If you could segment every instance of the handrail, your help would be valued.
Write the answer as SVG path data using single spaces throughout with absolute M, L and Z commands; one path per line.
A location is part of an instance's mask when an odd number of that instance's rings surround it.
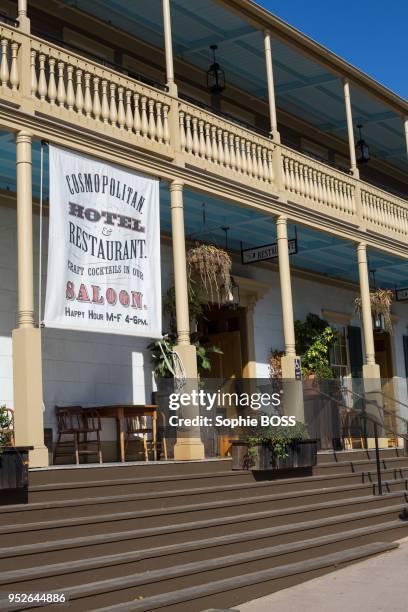
M 375 401 L 371 399 L 366 398 L 365 395 L 362 395 L 346 387 L 341 387 L 340 390 L 348 393 L 354 396 L 363 401 L 367 404 L 375 407 L 387 415 L 394 417 L 403 422 L 406 426 L 406 429 L 408 433 L 408 420 L 400 415 L 380 405 Z M 383 391 L 379 390 L 375 392 L 382 395 L 385 398 L 400 404 L 408 408 L 408 405 L 387 395 Z M 402 437 L 405 437 L 400 434 L 396 434 L 390 430 L 395 435 Z M 406 434 L 407 438 L 408 440 L 408 434 Z
M 355 393 L 364 403 L 364 407 L 361 411 L 357 408 L 353 408 L 352 412 L 353 412 L 363 419 L 364 427 L 364 431 L 365 449 L 368 450 L 367 439 L 367 425 L 366 427 L 367 420 L 373 424 L 375 444 L 376 465 L 377 475 L 378 494 L 382 495 L 383 493 L 380 456 L 379 454 L 378 433 L 378 424 L 385 428 L 384 424 L 377 420 L 374 416 L 366 413 L 365 404 L 375 405 L 379 408 L 377 404 L 360 395 Z M 351 410 L 348 406 L 338 399 L 324 392 L 317 388 L 317 393 L 349 411 Z M 387 426 L 388 431 L 395 436 L 408 440 L 408 434 L 403 434 L 397 433 Z M 346 388 L 340 387 L 341 390 L 352 391 Z

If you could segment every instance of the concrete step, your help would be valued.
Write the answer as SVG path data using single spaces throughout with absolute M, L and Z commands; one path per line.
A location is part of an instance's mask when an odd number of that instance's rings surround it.
M 356 450 L 338 451 L 319 451 L 317 454 L 317 460 L 318 466 L 321 462 L 325 464 L 329 462 L 355 461 L 368 459 L 375 460 L 375 450 L 373 449 L 366 450 L 362 449 L 354 449 Z M 396 457 L 405 457 L 403 449 L 391 448 L 386 448 L 384 449 L 380 449 L 380 456 L 382 459 Z
M 78 499 L 104 496 L 127 495 L 147 493 L 160 493 L 172 489 L 175 495 L 180 491 L 188 490 L 192 494 L 209 486 L 219 487 L 225 496 L 235 490 L 246 490 L 251 495 L 250 488 L 255 487 L 268 487 L 275 493 L 287 491 L 299 492 L 306 489 L 331 487 L 368 482 L 375 482 L 377 477 L 376 469 L 352 473 L 351 471 L 325 475 L 309 475 L 309 471 L 293 470 L 282 475 L 270 471 L 264 472 L 238 471 L 219 472 L 215 475 L 211 473 L 205 473 L 194 476 L 188 475 L 171 476 L 167 477 L 159 476 L 150 478 L 133 478 L 92 481 L 88 483 L 79 481 L 29 486 L 29 503 Z M 382 479 L 408 478 L 408 468 L 397 467 L 397 469 L 389 468 L 382 470 Z
M 183 588 L 139 599 L 134 599 L 135 591 L 134 587 L 129 589 L 129 596 L 133 600 L 122 603 L 112 604 L 98 608 L 93 608 L 93 612 L 129 612 L 143 612 L 164 610 L 168 612 L 199 612 L 207 608 L 217 606 L 226 606 L 230 607 L 244 602 L 319 576 L 338 568 L 396 548 L 398 545 L 381 542 L 376 542 L 343 551 L 275 568 L 271 568 L 216 580 L 200 585 Z M 71 604 L 71 610 L 91 609 Z
M 170 510 L 174 507 L 187 504 L 228 504 L 231 508 L 239 505 L 252 506 L 273 501 L 273 508 L 277 509 L 293 505 L 294 501 L 300 505 L 373 494 L 377 493 L 375 483 L 368 482 L 364 483 L 359 482 L 349 485 L 310 489 L 280 493 L 271 493 L 267 482 L 253 483 L 249 486 L 234 486 L 230 491 L 221 486 L 198 489 L 170 490 L 140 494 L 118 495 L 77 499 L 37 502 L 0 507 L 0 524 L 4 526 L 14 524 L 87 516 L 95 517 L 112 512 L 128 512 L 136 508 L 140 511 L 149 509 L 166 508 Z M 408 489 L 408 481 L 403 478 L 384 482 L 384 492 L 404 491 Z
M 40 592 L 66 588 L 94 582 L 127 576 L 137 573 L 153 572 L 159 570 L 168 572 L 178 565 L 196 562 L 212 561 L 216 558 L 228 556 L 239 545 L 236 535 L 224 542 L 222 549 L 217 542 L 217 538 L 187 543 L 95 557 L 68 562 L 64 561 L 50 565 L 30 567 L 13 571 L 8 571 L 0 573 L 0 584 L 21 592 Z M 391 541 L 408 533 L 408 525 L 399 520 L 395 520 L 370 526 L 269 547 L 245 548 L 246 542 L 241 543 L 235 562 L 251 563 L 251 570 L 262 569 L 263 563 L 268 567 L 275 567 L 289 563 L 304 560 L 380 540 Z M 247 571 L 248 565 L 242 571 Z
M 117 462 L 100 464 L 94 463 L 75 465 L 57 465 L 44 468 L 30 468 L 29 473 L 30 484 L 35 485 L 69 482 L 88 482 L 96 480 L 110 480 L 118 478 L 151 478 L 157 476 L 173 476 L 223 472 L 231 470 L 231 458 L 224 459 L 213 459 L 190 461 L 127 462 L 122 464 Z
M 231 508 L 228 502 L 221 502 L 176 506 L 171 509 L 159 508 L 141 511 L 119 512 L 94 516 L 78 517 L 69 519 L 65 518 L 39 522 L 0 526 L 0 539 L 3 546 L 11 546 L 14 542 L 22 540 L 27 544 L 70 538 L 80 535 L 92 535 L 116 533 L 122 530 L 130 530 L 143 529 L 146 524 L 150 529 L 167 527 L 180 523 L 203 523 L 207 521 L 223 524 L 228 523 L 228 528 L 237 523 L 243 524 L 244 530 L 248 524 L 261 523 L 279 525 L 333 516 L 377 508 L 383 508 L 400 504 L 405 507 L 408 503 L 408 492 L 395 492 L 379 496 L 364 496 L 305 505 L 298 504 L 276 510 L 270 500 L 256 506 L 256 512 L 249 510 L 245 500 Z
M 313 475 L 341 474 L 349 472 L 356 473 L 376 471 L 376 459 L 359 459 L 359 460 L 319 463 L 313 470 Z M 381 470 L 394 469 L 408 469 L 408 457 L 388 457 L 380 459 Z
M 362 527 L 397 519 L 400 513 L 406 506 L 405 502 L 398 503 L 361 511 L 341 514 L 315 520 L 309 520 L 276 526 L 276 512 L 270 511 L 237 516 L 169 524 L 161 527 L 149 527 L 123 530 L 110 533 L 89 534 L 68 538 L 52 540 L 45 540 L 31 544 L 9 545 L 0 549 L 0 571 L 5 571 L 32 566 L 35 557 L 35 565 L 43 565 L 58 562 L 62 560 L 70 561 L 102 555 L 141 550 L 146 547 L 165 546 L 173 544 L 220 536 L 246 535 L 243 541 L 249 540 L 261 542 L 263 546 L 281 544 Z M 14 534 L 13 543 L 17 540 Z

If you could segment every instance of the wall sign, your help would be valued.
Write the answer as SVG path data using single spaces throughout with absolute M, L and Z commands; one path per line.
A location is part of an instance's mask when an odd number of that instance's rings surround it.
M 159 181 L 127 170 L 121 167 L 50 145 L 50 212 L 47 287 L 44 322 L 45 326 L 109 333 L 118 333 L 152 338 L 161 337 L 162 318 L 161 313 L 160 238 L 159 203 Z
M 396 302 L 397 301 L 402 301 L 400 302 L 408 301 L 408 288 L 403 288 L 399 289 L 395 289 Z
M 278 258 L 278 246 L 276 242 L 271 244 L 248 249 L 241 249 L 241 259 L 243 264 L 248 264 Z M 288 240 L 288 247 L 289 255 L 295 254 L 298 252 L 297 247 L 297 238 Z

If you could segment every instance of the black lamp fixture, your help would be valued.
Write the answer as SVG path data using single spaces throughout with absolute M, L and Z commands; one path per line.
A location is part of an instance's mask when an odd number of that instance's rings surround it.
M 383 314 L 379 312 L 375 312 L 377 313 L 372 313 L 373 331 L 377 332 L 381 332 L 385 330 L 385 318 Z M 376 276 L 375 278 L 376 270 L 374 269 L 369 270 L 369 274 L 371 277 L 371 282 L 374 292 L 377 288 L 376 281 Z
M 217 49 L 217 45 L 211 45 L 210 48 L 213 53 L 213 62 L 207 72 L 207 88 L 211 93 L 216 94 L 220 94 L 225 88 L 225 74 L 216 59 L 215 53 Z
M 356 155 L 357 163 L 362 164 L 366 163 L 370 160 L 370 156 L 369 147 L 365 141 L 362 136 L 362 129 L 363 127 L 360 123 L 357 127 L 359 131 L 359 139 L 356 145 Z

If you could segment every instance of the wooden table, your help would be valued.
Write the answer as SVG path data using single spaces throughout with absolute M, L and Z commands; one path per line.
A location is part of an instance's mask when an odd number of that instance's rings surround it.
M 97 410 L 101 418 L 115 418 L 117 427 L 117 435 L 119 455 L 120 462 L 125 462 L 125 424 L 126 418 L 130 417 L 145 416 L 152 417 L 152 431 L 154 455 L 154 460 L 157 461 L 157 421 L 158 405 L 116 404 L 112 405 L 93 406 L 92 410 Z

